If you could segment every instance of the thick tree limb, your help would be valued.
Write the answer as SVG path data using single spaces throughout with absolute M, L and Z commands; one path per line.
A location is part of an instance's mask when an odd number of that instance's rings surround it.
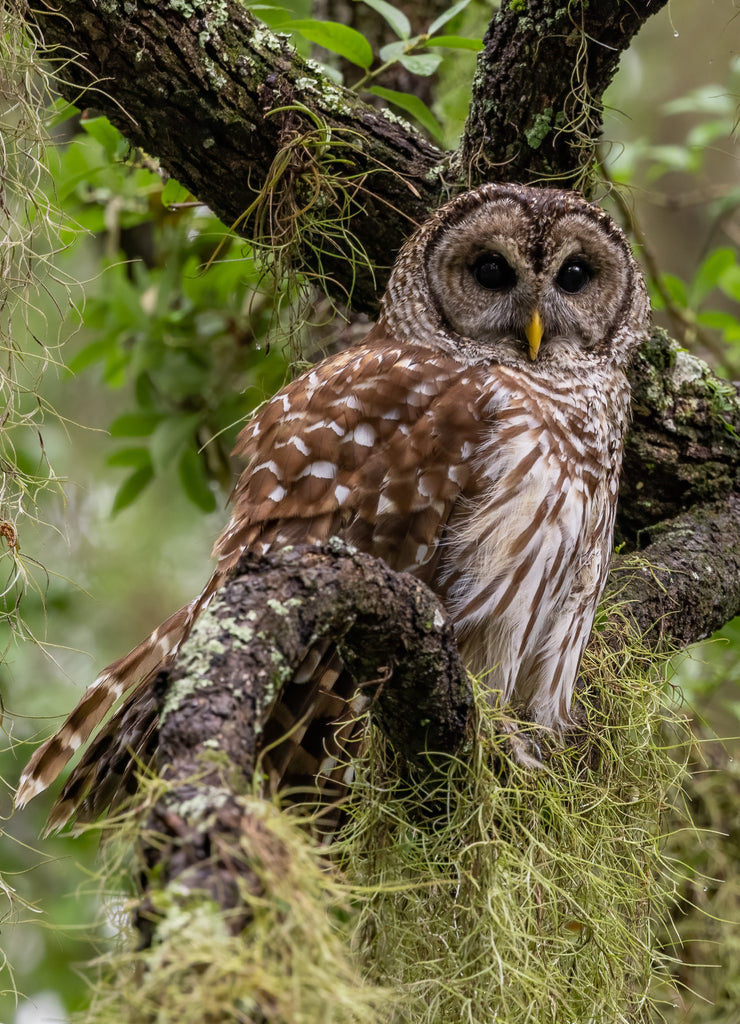
M 373 682 L 377 688 L 376 710 L 388 724 L 387 730 L 399 752 L 411 759 L 425 749 L 453 750 L 464 734 L 470 695 L 469 682 L 459 659 L 452 629 L 437 598 L 412 575 L 393 572 L 381 561 L 334 540 L 322 546 L 291 548 L 259 558 L 248 554 L 199 622 L 197 642 L 186 645 L 167 681 L 167 697 L 160 719 L 160 750 L 165 752 L 163 763 L 179 764 L 185 776 L 201 769 L 205 748 L 187 749 L 182 738 L 196 735 L 206 714 L 219 719 L 208 732 L 217 737 L 231 764 L 242 764 L 244 744 L 254 749 L 256 723 L 263 722 L 278 686 L 291 679 L 312 645 L 322 638 L 333 641 L 359 685 Z M 383 688 L 379 682 L 393 669 L 393 687 Z M 193 696 L 183 703 L 177 696 L 182 690 Z M 187 724 L 188 719 L 199 723 L 196 731 Z M 244 767 L 247 782 L 252 769 Z
M 32 14 L 52 58 L 61 64 L 59 87 L 66 99 L 102 110 L 133 144 L 156 156 L 164 167 L 223 220 L 249 238 L 260 236 L 265 245 L 292 246 L 290 257 L 297 268 L 317 273 L 315 245 L 327 244 L 320 227 L 320 220 L 351 221 L 351 233 L 368 258 L 359 262 L 349 243 L 324 257 L 332 277 L 327 286 L 341 302 L 351 291 L 354 308 L 376 310 L 379 290 L 404 239 L 442 198 L 445 163 L 442 152 L 389 112 L 368 106 L 354 93 L 333 83 L 316 64 L 301 59 L 285 35 L 274 35 L 237 0 L 202 0 L 189 5 L 144 1 L 138 4 L 82 0 L 54 9 L 48 0 Z M 267 184 L 274 222 L 261 224 L 259 214 L 242 219 Z M 291 236 L 296 206 L 303 211 L 298 235 Z
M 609 580 L 609 595 L 621 603 L 626 614 L 635 620 L 648 641 L 656 642 L 663 636 L 668 637 L 673 645 L 686 646 L 706 637 L 740 613 L 740 494 L 734 492 L 725 503 L 698 505 L 672 520 L 661 523 L 650 531 L 652 541 L 638 556 L 620 555 L 615 557 Z
M 596 0 L 568 3 L 557 0 L 506 0 L 488 30 L 474 80 L 472 100 L 460 157 L 471 185 L 487 180 L 542 181 L 560 187 L 589 188 L 595 148 L 602 131 L 602 95 L 616 73 L 621 55 L 644 22 L 663 7 L 667 0 Z
M 736 386 L 715 376 L 703 362 L 685 351 L 658 329 L 640 351 L 631 372 L 634 424 L 627 440 L 618 514 L 617 540 L 625 543 L 625 553 L 615 558 L 609 589 L 622 600 L 643 631 L 658 627 L 652 636 L 669 635 L 675 643 L 688 644 L 703 638 L 740 613 L 740 399 Z
M 642 346 L 631 370 L 633 422 L 626 444 L 618 517 L 618 541 L 627 540 L 631 546 L 641 549 L 652 543 L 655 524 L 678 515 L 695 505 L 726 501 L 732 493 L 740 488 L 740 397 L 735 385 L 716 376 L 704 362 L 684 350 L 657 328 L 648 342 Z

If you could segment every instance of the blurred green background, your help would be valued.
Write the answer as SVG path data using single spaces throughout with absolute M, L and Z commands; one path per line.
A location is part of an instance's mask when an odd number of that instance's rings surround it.
M 46 117 L 51 137 L 45 186 L 63 212 L 59 251 L 40 274 L 32 309 L 19 309 L 14 338 L 32 364 L 40 341 L 59 351 L 59 364 L 46 371 L 33 427 L 20 429 L 14 442 L 18 464 L 34 476 L 48 459 L 64 489 L 44 489 L 20 526 L 20 550 L 30 581 L 19 611 L 36 644 L 25 638 L 14 613 L 3 619 L 5 658 L 0 670 L 6 740 L 0 769 L 6 784 L 3 814 L 9 817 L 12 790 L 34 743 L 52 730 L 103 665 L 125 652 L 200 588 L 210 570 L 209 550 L 221 527 L 233 468 L 228 456 L 240 424 L 289 374 L 292 285 L 275 282 L 249 251 L 174 181 L 165 182 L 151 157 L 134 151 L 93 109 L 79 112 L 58 101 Z M 638 36 L 609 92 L 602 160 L 606 182 L 598 195 L 623 223 L 626 213 L 608 194 L 617 181 L 645 247 L 656 317 L 672 335 L 730 379 L 740 378 L 740 170 L 737 125 L 740 88 L 740 7 L 735 3 L 674 0 Z M 0 944 L 6 958 L 0 997 L 0 1024 L 64 1020 L 85 1006 L 87 984 L 79 968 L 119 926 L 120 897 L 105 898 L 95 875 L 96 837 L 38 839 L 52 798 L 46 793 L 5 825 L 0 863 L 8 893 Z M 678 663 L 676 679 L 697 715 L 697 732 L 725 740 L 712 754 L 728 802 L 716 807 L 709 792 L 700 808 L 711 828 L 735 830 L 737 784 L 732 775 L 740 704 L 740 621 Z M 670 1020 L 737 1021 L 740 1002 L 737 893 L 725 889 L 730 926 L 707 940 L 710 964 L 736 956 L 738 969 L 706 970 L 695 983 L 716 1006 L 674 993 Z M 435 77 L 421 91 L 429 101 L 426 110 L 405 102 L 446 146 L 454 146 L 464 122 L 475 58 L 473 49 L 430 49 Z M 480 38 L 491 15 L 491 4 L 473 1 L 444 26 L 444 33 Z M 325 310 L 320 306 L 300 338 L 309 350 L 332 339 Z M 730 873 L 736 834 L 731 836 L 710 869 Z M 295 41 L 309 55 L 315 34 L 308 25 Z M 296 18 L 312 18 L 310 3 L 285 4 Z M 273 9 L 270 23 L 283 27 L 287 16 Z M 392 25 L 382 26 L 391 44 Z

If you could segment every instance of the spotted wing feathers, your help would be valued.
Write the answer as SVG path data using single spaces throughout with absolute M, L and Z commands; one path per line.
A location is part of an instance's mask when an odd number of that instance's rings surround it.
M 382 338 L 331 359 L 294 382 L 271 400 L 240 436 L 237 453 L 250 461 L 234 491 L 234 511 L 213 551 L 223 572 L 233 567 L 246 547 L 265 551 L 274 546 L 320 541 L 337 534 L 385 560 L 394 568 L 416 570 L 431 558 L 452 506 L 469 479 L 468 449 L 484 428 L 481 389 L 458 360 L 423 348 L 390 346 Z

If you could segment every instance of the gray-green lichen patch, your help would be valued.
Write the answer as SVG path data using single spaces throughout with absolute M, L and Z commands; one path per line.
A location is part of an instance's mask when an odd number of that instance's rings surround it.
M 331 536 L 326 542 L 326 547 L 330 552 L 341 555 L 344 554 L 351 556 L 357 554 L 359 549 L 353 544 L 336 536 Z
M 200 5 L 198 2 L 190 2 L 190 0 L 169 0 L 168 7 L 172 10 L 182 14 L 186 18 L 192 17 L 197 11 Z
M 315 103 L 321 107 L 325 112 L 344 119 L 351 117 L 353 110 L 353 104 L 347 93 L 338 85 L 329 80 L 324 72 L 324 69 L 317 65 L 316 76 L 302 75 L 295 80 L 296 95 L 307 95 L 313 97 Z
M 190 929 L 198 929 L 194 932 L 202 939 L 209 935 L 220 938 L 227 937 L 226 919 L 222 908 L 210 897 L 201 891 L 194 892 L 179 880 L 175 879 L 164 888 L 150 890 L 150 897 L 156 913 L 156 929 L 158 942 L 165 942 L 185 934 L 191 934 Z
M 217 90 L 222 90 L 227 84 L 227 79 L 214 61 L 209 56 L 204 55 L 202 59 L 203 66 L 209 80 Z M 201 33 L 203 36 L 205 33 Z
M 685 350 L 676 346 L 676 350 L 671 375 L 675 387 L 679 388 L 687 384 L 693 384 L 703 378 L 707 370 L 707 366 L 704 362 Z
M 201 14 L 204 20 L 211 26 L 215 28 L 221 27 L 228 22 L 229 18 L 228 6 L 225 0 L 170 0 L 164 5 L 181 14 L 188 20 L 196 14 Z
M 535 118 L 531 127 L 524 132 L 527 142 L 531 149 L 536 150 L 540 147 L 550 130 L 553 120 L 553 107 L 547 107 L 540 113 Z
M 383 108 L 380 112 L 383 117 L 391 124 L 399 126 L 413 135 L 417 135 L 418 133 L 416 129 L 405 119 L 401 116 L 388 108 Z
M 281 652 L 273 646 L 270 651 L 270 659 L 275 669 L 275 674 L 272 681 L 279 687 L 288 682 L 293 678 L 294 672 L 293 668 L 286 659 Z
M 207 825 L 208 818 L 213 816 L 222 807 L 228 805 L 233 798 L 233 794 L 227 788 L 218 788 L 208 785 L 201 785 L 195 791 L 192 796 L 177 803 L 177 813 L 190 823 L 197 823 L 202 826 Z
M 251 44 L 250 48 L 257 50 L 262 49 L 267 50 L 273 53 L 283 55 L 285 48 L 285 42 L 289 40 L 287 36 L 274 33 L 264 25 L 258 23 L 254 28 L 251 35 Z
M 161 711 L 162 722 L 192 694 L 211 685 L 211 664 L 213 656 L 225 653 L 226 649 L 221 637 L 227 634 L 230 638 L 230 647 L 246 647 L 253 641 L 254 628 L 231 616 L 218 617 L 219 606 L 217 602 L 197 619 L 191 633 L 178 658 L 178 677 L 170 681 Z
M 198 37 L 200 47 L 204 48 L 207 43 L 212 39 L 217 30 L 227 23 L 229 19 L 229 15 L 226 3 L 222 0 L 218 3 L 210 3 L 207 10 L 203 12 L 204 15 L 203 20 L 206 24 L 206 28 L 200 32 Z
M 295 597 L 287 599 L 284 603 L 274 599 L 268 599 L 265 605 L 269 608 L 277 615 L 281 617 L 286 617 L 290 614 L 290 610 L 294 608 L 301 607 L 303 603 L 300 598 Z

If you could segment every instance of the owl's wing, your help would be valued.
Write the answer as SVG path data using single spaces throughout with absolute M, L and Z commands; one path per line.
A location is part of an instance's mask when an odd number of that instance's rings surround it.
M 235 489 L 234 512 L 214 551 L 224 568 L 233 566 L 246 548 L 261 549 L 341 536 L 398 570 L 408 570 L 427 581 L 431 579 L 441 550 L 440 542 L 454 505 L 471 482 L 474 452 L 486 423 L 484 391 L 476 371 L 452 358 L 426 349 L 392 346 L 380 339 L 323 364 L 275 397 L 243 432 L 238 452 L 250 462 Z M 262 767 L 273 791 L 287 787 L 318 793 L 326 804 L 344 791 L 346 763 L 358 740 L 356 720 L 368 703 L 327 641 L 312 650 L 292 681 L 280 690 L 262 727 Z M 330 832 L 337 816 L 331 808 L 324 815 L 323 828 Z
M 454 503 L 469 480 L 472 451 L 482 428 L 485 404 L 470 368 L 452 357 L 423 347 L 398 346 L 374 329 L 361 347 L 336 355 L 298 378 L 267 402 L 240 435 L 236 453 L 249 461 L 234 491 L 232 518 L 213 549 L 219 566 L 198 598 L 177 612 L 129 654 L 106 669 L 90 687 L 58 732 L 37 750 L 23 774 L 16 801 L 21 806 L 53 781 L 73 754 L 89 737 L 118 697 L 136 688 L 99 734 L 65 785 L 50 822 L 61 825 L 92 792 L 84 817 L 96 816 L 108 802 L 113 774 L 119 778 L 121 759 L 144 753 L 151 744 L 156 704 L 150 698 L 152 680 L 175 656 L 195 621 L 245 550 L 267 551 L 270 547 L 313 542 L 338 534 L 392 566 L 428 578 L 438 554 L 438 543 Z M 331 688 L 338 675 L 330 652 L 320 652 L 312 686 L 300 703 L 322 715 L 332 704 Z M 273 710 L 284 732 L 285 705 L 278 701 Z M 307 694 L 316 691 L 313 705 Z
M 453 504 L 469 479 L 472 446 L 483 425 L 483 403 L 471 370 L 450 356 L 419 347 L 393 345 L 372 335 L 362 347 L 333 357 L 292 383 L 266 404 L 240 436 L 236 453 L 249 461 L 234 491 L 234 513 L 214 548 L 221 572 L 230 570 L 247 548 L 265 552 L 272 546 L 316 542 L 338 534 L 385 561 L 394 569 L 416 571 L 430 560 Z

